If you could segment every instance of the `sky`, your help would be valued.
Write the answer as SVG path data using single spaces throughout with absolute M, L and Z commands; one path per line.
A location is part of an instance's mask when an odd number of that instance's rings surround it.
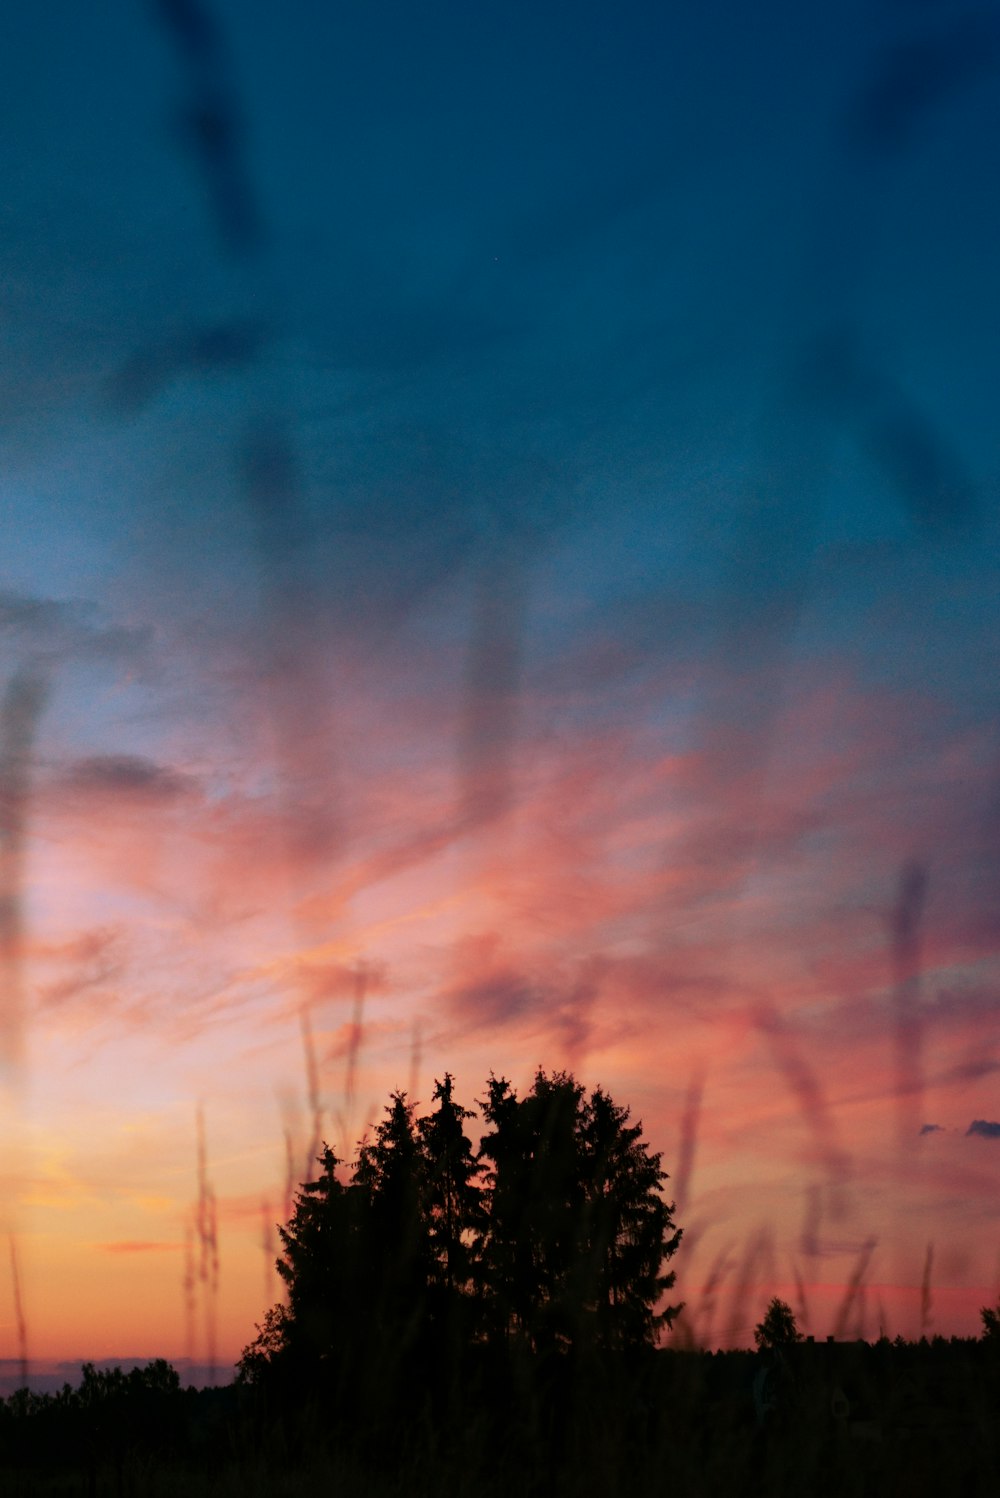
M 225 1376 L 278 1292 L 276 1230 L 321 1138 L 348 1159 L 395 1087 L 425 1108 L 446 1068 L 471 1107 L 492 1070 L 526 1090 L 537 1067 L 565 1068 L 629 1106 L 662 1160 L 684 1239 L 676 1256 L 679 1341 L 746 1346 L 771 1293 L 785 1296 L 814 1335 L 975 1334 L 1000 1281 L 1000 749 L 997 706 L 1000 23 L 986 3 L 705 4 L 299 0 L 114 0 L 96 9 L 62 1 L 5 12 L 0 49 L 0 949 L 2 1094 L 0 1364 L 38 1369 L 78 1359 L 163 1356 Z

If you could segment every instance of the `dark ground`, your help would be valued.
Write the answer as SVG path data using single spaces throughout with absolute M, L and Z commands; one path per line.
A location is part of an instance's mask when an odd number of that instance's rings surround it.
M 172 1369 L 160 1362 L 132 1374 L 86 1372 L 79 1388 L 44 1397 L 21 1391 L 0 1404 L 0 1492 L 6 1497 L 164 1498 L 168 1495 L 302 1495 L 342 1490 L 345 1495 L 470 1498 L 551 1494 L 603 1498 L 706 1498 L 778 1494 L 796 1498 L 830 1495 L 995 1498 L 1000 1488 L 1000 1359 L 989 1342 L 939 1341 L 927 1344 L 802 1344 L 778 1354 L 663 1351 L 584 1366 L 567 1358 L 486 1358 L 463 1368 L 461 1377 L 431 1368 L 400 1370 L 374 1394 L 369 1390 L 239 1386 L 183 1391 Z

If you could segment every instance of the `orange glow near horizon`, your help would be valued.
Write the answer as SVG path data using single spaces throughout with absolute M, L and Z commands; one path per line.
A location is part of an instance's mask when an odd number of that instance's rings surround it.
M 790 769 L 761 813 L 761 790 L 726 789 L 725 823 L 745 817 L 759 843 L 788 847 L 767 872 L 752 848 L 728 852 L 696 814 L 722 770 L 692 753 L 648 763 L 622 739 L 548 757 L 538 745 L 533 772 L 504 821 L 479 833 L 451 823 L 446 787 L 428 780 L 409 815 L 399 785 L 379 795 L 359 767 L 359 806 L 370 806 L 371 826 L 354 825 L 351 855 L 329 879 L 273 836 L 273 809 L 231 792 L 214 808 L 189 787 L 144 807 L 140 825 L 120 805 L 41 802 L 29 897 L 32 916 L 26 960 L 37 998 L 20 1098 L 8 1097 L 7 1230 L 17 1235 L 31 1358 L 166 1355 L 229 1368 L 279 1289 L 271 1264 L 289 1181 L 305 1178 L 312 1123 L 301 1017 L 305 1005 L 325 1137 L 347 1156 L 396 1086 L 426 1102 L 434 1076 L 453 1071 L 462 1101 L 473 1103 L 492 1068 L 525 1088 L 536 1066 L 566 1067 L 630 1105 L 673 1179 L 684 1147 L 689 1150 L 675 1297 L 687 1300 L 684 1335 L 745 1343 L 774 1286 L 801 1286 L 816 1335 L 834 1328 L 857 1257 L 872 1243 L 850 1327 L 921 1333 L 920 1274 L 928 1243 L 935 1245 L 934 1329 L 974 1335 L 980 1305 L 992 1300 L 997 1251 L 983 1206 L 995 1188 L 1000 1145 L 965 1133 L 971 1119 L 991 1117 L 990 1072 L 970 1065 L 979 1040 L 974 964 L 990 951 L 971 931 L 942 924 L 925 946 L 923 982 L 945 994 L 929 1016 L 938 1037 L 921 1085 L 926 1119 L 939 1127 L 899 1149 L 891 1070 L 892 960 L 886 933 L 893 886 L 853 909 L 826 898 L 856 833 L 839 806 L 822 887 L 802 878 L 802 850 L 825 796 L 840 795 L 836 765 L 813 760 L 801 786 Z M 195 1232 L 197 1106 L 206 1123 L 206 1184 L 216 1200 L 220 1260 L 216 1293 Z M 696 1119 L 685 1115 L 693 1077 L 702 1079 Z M 17 1356 L 9 1310 L 1 1356 Z M 273 852 L 247 863 L 251 845 Z M 829 689 L 818 722 L 826 732 Z
M 951 723 L 932 691 L 878 684 L 840 649 L 784 660 L 780 693 L 766 671 L 719 658 L 637 674 L 613 712 L 603 701 L 614 685 L 593 641 L 571 661 L 582 687 L 545 662 L 518 684 L 517 735 L 503 736 L 506 666 L 462 704 L 460 651 L 442 650 L 432 606 L 401 658 L 361 666 L 346 646 L 330 720 L 324 651 L 291 617 L 280 620 L 299 652 L 280 679 L 229 639 L 194 710 L 157 720 L 156 753 L 85 753 L 58 717 L 34 781 L 17 953 L 27 1015 L 25 1059 L 7 1094 L 5 1225 L 20 1247 L 21 1299 L 34 1358 L 134 1349 L 230 1366 L 275 1294 L 275 1233 L 295 1184 L 308 1175 L 315 1126 L 347 1160 L 396 1086 L 426 1103 L 435 1077 L 450 1069 L 468 1106 L 493 1069 L 526 1088 L 536 1067 L 566 1068 L 630 1106 L 673 1179 L 683 1169 L 678 1289 L 696 1336 L 744 1340 L 771 1284 L 848 1285 L 864 1250 L 863 1283 L 882 1284 L 883 1320 L 914 1333 L 913 1290 L 931 1244 L 940 1279 L 939 1327 L 969 1333 L 996 1277 L 995 1188 L 1000 1159 L 992 1033 L 998 932 L 979 869 L 993 856 L 978 808 L 994 793 L 990 728 Z M 150 690 L 130 678 L 116 683 L 116 709 L 144 724 Z M 191 640 L 172 639 L 159 668 L 180 678 L 196 669 Z M 836 1317 L 837 1293 L 816 1293 L 817 1331 Z M 855 1324 L 876 1326 L 875 1292 L 857 1295 Z M 9 1313 L 0 1356 L 18 1357 L 17 1315 Z M 142 597 L 130 593 L 127 617 L 144 621 Z M 199 1181 L 197 1117 L 204 1119 L 204 1167 Z

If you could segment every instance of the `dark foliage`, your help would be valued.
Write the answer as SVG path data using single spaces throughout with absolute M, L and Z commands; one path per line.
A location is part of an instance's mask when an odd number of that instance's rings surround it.
M 775 1296 L 769 1303 L 764 1318 L 754 1329 L 754 1338 L 757 1348 L 762 1350 L 791 1346 L 802 1340 L 802 1335 L 798 1328 L 792 1308 L 783 1300 Z
M 673 1277 L 663 1271 L 680 1238 L 660 1189 L 664 1174 L 625 1111 L 598 1089 L 588 1096 L 571 1075 L 539 1072 L 524 1099 L 494 1076 L 480 1107 L 485 1128 L 477 1157 L 464 1130 L 473 1113 L 457 1104 L 450 1075 L 436 1085 L 431 1113 L 417 1120 L 404 1094 L 395 1093 L 346 1181 L 334 1152 L 324 1147 L 318 1177 L 302 1186 L 280 1241 L 289 1304 L 270 1309 L 228 1389 L 181 1390 L 176 1372 L 163 1361 L 127 1372 L 84 1365 L 81 1384 L 48 1397 L 22 1390 L 0 1405 L 0 1492 L 47 1498 L 70 1492 L 110 1498 L 284 1493 L 290 1498 L 329 1489 L 426 1498 L 445 1490 L 474 1498 L 500 1498 L 500 1494 L 661 1498 L 665 1481 L 677 1498 L 724 1492 L 736 1495 L 876 1493 L 992 1495 L 1000 1490 L 999 1367 L 996 1311 L 984 1311 L 980 1341 L 816 1343 L 799 1335 L 790 1307 L 773 1299 L 757 1328 L 758 1353 L 659 1349 L 655 1339 L 673 1312 L 659 1308 Z
M 996 1307 L 983 1307 L 980 1311 L 980 1315 L 983 1325 L 983 1338 L 993 1345 L 1000 1347 L 1000 1304 Z
M 476 1114 L 456 1101 L 451 1074 L 435 1084 L 433 1111 L 417 1121 L 404 1093 L 394 1092 L 372 1139 L 361 1145 L 349 1183 L 337 1176 L 338 1160 L 328 1147 L 319 1158 L 321 1174 L 300 1188 L 290 1223 L 280 1229 L 283 1253 L 277 1267 L 288 1288 L 288 1309 L 273 1308 L 240 1361 L 239 1376 L 245 1383 L 292 1387 L 321 1382 L 355 1405 L 376 1395 L 384 1404 L 394 1383 L 401 1388 L 415 1368 L 438 1370 L 428 1389 L 490 1365 L 490 1353 L 530 1360 L 544 1354 L 587 1356 L 652 1347 L 678 1308 L 659 1306 L 675 1279 L 663 1269 L 681 1240 L 661 1188 L 667 1176 L 624 1109 L 598 1088 L 589 1097 L 570 1074 L 538 1071 L 529 1094 L 519 1099 L 507 1080 L 491 1076 L 481 1108 L 487 1128 L 476 1157 L 464 1127 Z
M 24 1498 L 173 1498 L 180 1492 L 191 1498 L 305 1498 L 321 1491 L 365 1492 L 372 1498 L 431 1498 L 445 1490 L 460 1498 L 500 1498 L 514 1491 L 526 1498 L 663 1498 L 699 1498 L 716 1493 L 755 1498 L 906 1493 L 908 1498 L 992 1498 L 1000 1488 L 1000 1432 L 994 1415 L 1000 1391 L 1000 1362 L 989 1339 L 835 1343 L 803 1341 L 774 1351 L 715 1353 L 644 1348 L 586 1360 L 530 1355 L 521 1342 L 499 1350 L 483 1342 L 471 1351 L 455 1405 L 441 1413 L 419 1381 L 393 1409 L 378 1399 L 346 1416 L 318 1385 L 291 1401 L 278 1399 L 266 1384 L 180 1390 L 175 1372 L 163 1363 L 126 1373 L 84 1368 L 81 1386 L 52 1396 L 21 1392 L 0 1403 L 0 1492 Z M 757 1399 L 762 1374 L 774 1370 L 778 1357 L 782 1376 Z
M 523 1337 L 534 1350 L 558 1346 L 592 1350 L 653 1345 L 660 1327 L 668 1326 L 679 1307 L 654 1310 L 675 1277 L 662 1272 L 663 1262 L 674 1254 L 682 1233 L 673 1230 L 672 1209 L 662 1198 L 660 1159 L 641 1140 L 641 1125 L 627 1126 L 628 1113 L 598 1088 L 588 1099 L 571 1074 L 538 1072 L 531 1093 L 519 1101 L 507 1081 L 491 1076 L 482 1114 L 493 1130 L 482 1139 L 480 1155 L 490 1163 L 487 1181 L 488 1222 L 482 1245 L 489 1328 L 494 1335 Z

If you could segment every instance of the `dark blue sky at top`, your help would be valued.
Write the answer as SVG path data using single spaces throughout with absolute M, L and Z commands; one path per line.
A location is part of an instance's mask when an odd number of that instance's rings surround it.
M 991 714 L 996 467 L 997 23 L 989 7 L 883 3 L 842 7 L 514 3 L 501 6 L 121 0 L 98 11 L 68 4 L 7 14 L 0 48 L 4 361 L 0 389 L 7 541 L 4 586 L 18 594 L 90 603 L 191 649 L 195 637 L 238 656 L 253 621 L 297 659 L 339 652 L 371 683 L 418 638 L 471 654 L 452 674 L 473 696 L 512 693 L 536 665 L 575 685 L 585 718 L 635 713 L 629 681 L 656 723 L 671 711 L 644 683 L 664 666 L 707 713 L 768 716 L 776 687 L 757 676 L 794 655 L 847 654 L 861 675 L 946 695 L 959 719 Z M 468 742 L 515 730 L 473 706 Z M 251 677 L 262 654 L 253 645 L 240 668 Z

